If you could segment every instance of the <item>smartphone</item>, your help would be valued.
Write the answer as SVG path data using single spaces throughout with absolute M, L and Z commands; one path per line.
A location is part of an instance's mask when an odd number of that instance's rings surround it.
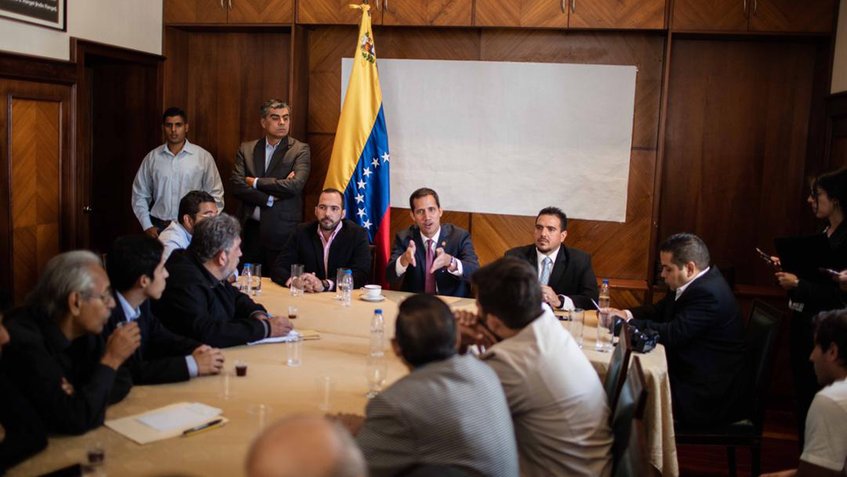
M 772 259 L 771 255 L 768 254 L 761 250 L 760 248 L 756 247 L 755 250 L 760 258 L 761 258 L 770 265 L 777 271 L 782 271 L 782 269 L 778 262 Z

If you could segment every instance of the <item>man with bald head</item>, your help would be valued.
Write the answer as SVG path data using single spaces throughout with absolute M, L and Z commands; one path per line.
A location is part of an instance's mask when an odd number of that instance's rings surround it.
M 364 460 L 361 453 L 350 436 L 340 425 L 318 416 L 292 416 L 279 421 L 268 428 L 254 441 L 248 453 L 246 465 L 246 469 L 248 477 L 363 477 L 367 476 Z

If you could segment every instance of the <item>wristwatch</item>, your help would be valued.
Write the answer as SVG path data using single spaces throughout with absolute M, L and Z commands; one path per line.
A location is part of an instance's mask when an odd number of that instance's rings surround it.
M 325 279 L 323 279 L 322 278 L 321 283 L 324 289 L 324 291 L 332 291 L 330 290 L 331 286 L 329 280 Z

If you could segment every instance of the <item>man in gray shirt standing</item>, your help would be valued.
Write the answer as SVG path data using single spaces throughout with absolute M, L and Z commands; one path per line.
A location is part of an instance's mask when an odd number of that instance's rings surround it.
M 224 207 L 222 182 L 215 161 L 211 154 L 200 146 L 190 143 L 186 138 L 189 128 L 187 114 L 181 109 L 172 106 L 163 113 L 163 129 L 167 142 L 151 151 L 145 156 L 133 182 L 131 203 L 134 212 L 143 230 L 149 235 L 156 237 L 172 221 L 177 221 L 179 201 L 191 190 L 201 190 L 207 192 L 213 196 L 220 212 Z

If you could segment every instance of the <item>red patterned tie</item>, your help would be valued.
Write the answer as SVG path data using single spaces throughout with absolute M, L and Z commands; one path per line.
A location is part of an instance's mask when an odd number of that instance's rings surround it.
M 429 239 L 424 243 L 426 244 L 425 277 L 425 292 L 428 294 L 436 294 L 436 289 L 435 276 L 431 272 L 434 258 L 433 256 L 432 245 L 433 241 Z

